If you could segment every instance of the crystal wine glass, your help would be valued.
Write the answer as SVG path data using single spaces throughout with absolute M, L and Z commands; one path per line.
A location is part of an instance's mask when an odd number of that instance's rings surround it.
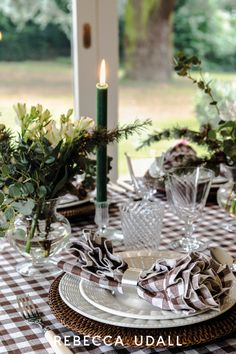
M 193 236 L 193 224 L 200 216 L 206 203 L 214 174 L 211 170 L 201 167 L 194 168 L 193 166 L 188 168 L 177 168 L 172 170 L 168 175 L 166 183 L 166 192 L 168 201 L 172 209 L 179 218 L 180 220 L 184 221 L 185 227 L 184 226 L 185 235 L 179 240 L 172 243 L 171 248 L 186 252 L 190 252 L 196 250 L 201 250 L 205 249 L 207 245 L 202 240 L 197 240 L 195 236 Z

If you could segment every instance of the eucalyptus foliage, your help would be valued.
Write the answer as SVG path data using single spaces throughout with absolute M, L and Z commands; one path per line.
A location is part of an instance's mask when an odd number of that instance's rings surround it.
M 175 71 L 179 76 L 186 77 L 191 80 L 193 84 L 197 85 L 197 86 L 203 93 L 207 95 L 210 100 L 209 104 L 212 106 L 215 106 L 217 113 L 219 114 L 218 102 L 217 102 L 213 96 L 211 86 L 210 87 L 211 81 L 207 81 L 203 74 L 201 66 L 201 61 L 196 55 L 188 57 L 185 54 L 180 52 L 174 59 L 174 65 L 175 63 L 174 69 Z M 193 70 L 197 71 L 199 75 L 198 79 L 192 74 Z
M 225 116 L 229 110 L 229 105 L 235 103 L 236 83 L 234 82 L 229 82 L 215 81 L 211 83 L 211 87 L 215 98 L 218 103 L 219 111 Z M 209 124 L 213 127 L 216 127 L 221 119 L 220 115 L 216 111 L 213 107 L 209 105 L 209 99 L 200 89 L 197 93 L 195 105 L 195 109 L 197 120 L 199 121 L 200 125 Z M 234 115 L 236 118 L 236 111 Z
M 199 145 L 203 145 L 208 149 L 208 154 L 196 160 L 196 164 L 204 164 L 213 169 L 216 170 L 220 163 L 224 163 L 236 166 L 236 104 L 231 101 L 218 102 L 212 89 L 210 81 L 206 80 L 202 72 L 201 65 L 201 61 L 195 56 L 188 56 L 182 53 L 180 53 L 175 59 L 175 70 L 178 75 L 187 78 L 192 81 L 193 84 L 197 86 L 204 97 L 208 105 L 214 109 L 215 111 L 214 115 L 217 115 L 216 123 L 214 126 L 208 123 L 206 124 L 202 124 L 199 131 L 195 131 L 188 128 L 181 128 L 177 126 L 169 129 L 165 129 L 160 132 L 156 131 L 148 136 L 148 137 L 139 148 L 146 146 L 149 146 L 153 143 L 158 142 L 164 139 L 175 139 L 186 138 L 190 141 Z M 193 75 L 193 69 L 197 69 L 199 76 Z

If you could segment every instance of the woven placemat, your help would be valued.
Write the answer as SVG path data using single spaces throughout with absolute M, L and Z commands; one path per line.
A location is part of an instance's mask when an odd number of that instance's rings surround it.
M 68 307 L 62 300 L 59 294 L 58 287 L 63 274 L 55 279 L 51 286 L 49 294 L 49 304 L 56 318 L 66 327 L 76 333 L 93 337 L 98 336 L 102 339 L 108 336 L 110 337 L 106 339 L 106 343 L 115 344 L 118 336 L 121 338 L 124 346 L 137 346 L 137 340 L 140 344 L 140 338 L 150 336 L 156 339 L 154 344 L 148 347 L 170 347 L 170 343 L 172 348 L 176 346 L 180 343 L 184 347 L 202 344 L 218 339 L 236 331 L 236 305 L 224 314 L 214 319 L 196 324 L 174 328 L 152 329 L 142 329 L 119 327 L 98 322 L 84 317 Z M 157 346 L 157 342 L 161 335 L 163 339 L 164 344 L 159 342 Z

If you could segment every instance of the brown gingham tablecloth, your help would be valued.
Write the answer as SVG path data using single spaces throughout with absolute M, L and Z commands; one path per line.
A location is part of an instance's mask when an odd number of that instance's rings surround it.
M 143 354 L 156 353 L 168 354 L 172 353 L 199 354 L 212 353 L 217 354 L 236 353 L 236 333 L 227 339 L 219 340 L 212 344 L 185 349 L 179 348 L 171 350 L 165 349 L 148 349 L 116 347 L 105 345 L 95 346 L 87 338 L 85 343 L 81 335 L 81 344 L 73 345 L 73 337 L 75 334 L 62 326 L 56 319 L 52 313 L 47 303 L 47 298 L 50 286 L 54 279 L 53 277 L 42 276 L 42 280 L 26 278 L 18 274 L 15 268 L 16 264 L 25 260 L 10 246 L 0 253 L 0 353 L 3 354 L 39 353 L 37 354 L 53 353 L 42 332 L 37 326 L 30 326 L 22 320 L 17 311 L 16 299 L 16 295 L 23 294 L 29 294 L 35 303 L 37 303 L 42 313 L 45 324 L 62 337 L 66 337 L 70 345 L 70 349 L 75 353 L 89 353 L 93 354 L 110 353 L 118 353 L 123 354 L 128 353 Z M 211 241 L 211 246 L 215 246 L 219 245 L 230 251 L 232 255 L 236 256 L 236 235 L 225 231 L 222 227 L 223 222 L 228 218 L 227 214 L 216 205 L 206 207 L 204 212 L 196 227 L 196 235 L 201 237 L 202 240 Z M 170 241 L 180 237 L 183 226 L 167 207 L 165 215 L 160 249 L 165 249 Z M 110 208 L 110 226 L 120 229 L 119 211 L 117 206 L 128 198 L 128 194 L 110 190 L 111 207 Z M 79 236 L 83 227 L 90 228 L 94 228 L 93 217 L 82 220 L 72 221 L 73 241 Z M 124 251 L 124 247 L 122 246 L 115 251 Z

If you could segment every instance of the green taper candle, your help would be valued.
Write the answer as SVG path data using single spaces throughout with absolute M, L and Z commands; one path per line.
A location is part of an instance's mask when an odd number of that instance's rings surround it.
M 102 202 L 107 200 L 107 149 L 106 145 L 97 148 L 96 171 L 96 202 Z M 108 86 L 106 82 L 105 75 L 105 60 L 103 59 L 101 63 L 100 74 L 100 82 L 96 85 L 97 91 L 97 109 L 96 118 L 97 128 L 103 128 L 107 129 L 107 102 Z

